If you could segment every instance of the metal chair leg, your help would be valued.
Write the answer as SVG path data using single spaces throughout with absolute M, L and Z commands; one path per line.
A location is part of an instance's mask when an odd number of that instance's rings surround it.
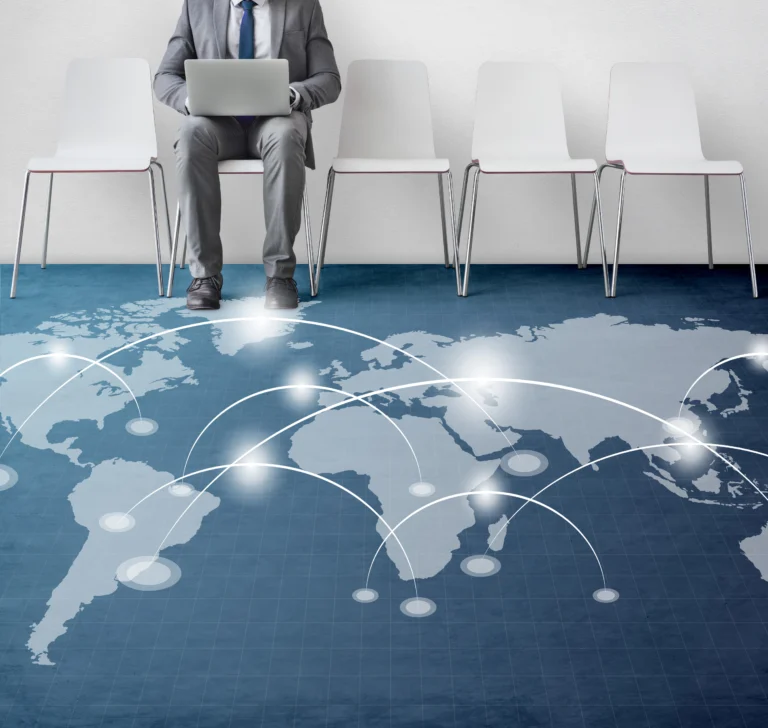
M 305 185 L 303 200 L 303 212 L 307 250 L 310 285 L 310 293 L 313 298 L 316 295 L 314 274 L 315 266 L 310 214 L 308 192 L 306 184 Z
M 593 198 L 587 235 L 586 243 L 582 260 L 582 268 L 585 269 L 588 267 L 588 261 L 596 211 L 596 198 L 594 195 Z M 607 167 L 615 168 L 615 165 L 603 164 L 598 169 L 597 174 L 598 186 L 601 181 L 603 172 Z
M 453 266 L 455 271 L 457 290 L 457 294 L 461 296 L 461 270 L 458 241 L 456 227 L 454 211 L 455 211 L 454 190 L 452 173 L 448 171 L 449 189 L 449 198 L 450 214 L 451 234 L 453 242 Z
M 167 297 L 171 298 L 173 294 L 173 288 L 175 277 L 175 271 L 178 249 L 178 245 L 180 230 L 181 214 L 180 207 L 177 203 L 177 208 L 172 241 L 171 255 L 169 269 L 169 276 L 167 292 Z
M 447 224 L 446 221 L 445 198 L 444 189 L 443 174 L 438 174 L 437 177 L 438 181 L 441 216 L 441 220 L 444 254 L 444 264 L 447 269 L 451 267 L 449 258 Z
M 30 172 L 26 171 L 25 177 L 19 227 L 12 279 L 10 298 L 14 299 L 16 295 L 17 284 L 22 244 L 29 190 Z
M 467 252 L 465 266 L 462 295 L 468 297 L 468 289 L 470 273 L 471 256 L 474 238 L 478 192 L 480 173 L 479 167 L 477 168 L 473 182 L 472 198 L 470 210 L 470 214 L 468 230 L 468 235 Z
M 573 172 L 571 175 L 571 181 L 573 204 L 574 221 L 577 256 L 577 269 L 583 269 L 582 258 L 580 227 L 578 204 L 578 200 L 576 180 L 576 176 Z
M 708 251 L 708 265 L 710 270 L 714 268 L 713 253 L 712 226 L 711 221 L 710 183 L 709 175 L 704 175 L 705 196 L 706 220 Z
M 172 249 L 171 226 L 168 203 L 167 189 L 163 166 L 156 160 L 151 163 L 158 168 L 160 172 L 162 185 L 165 210 L 165 217 L 167 225 L 167 234 L 169 254 L 171 253 Z
M 758 298 L 759 294 L 756 273 L 751 233 L 746 184 L 744 174 L 739 175 L 741 184 L 743 205 L 747 243 L 753 298 Z
M 318 258 L 315 275 L 315 297 L 319 292 L 321 270 L 324 267 L 330 218 L 335 182 L 335 171 L 331 168 L 328 174 L 327 184 L 320 235 L 320 244 Z
M 465 210 L 466 197 L 468 189 L 469 176 L 472 169 L 478 167 L 477 162 L 471 162 L 465 169 L 461 194 L 456 237 L 457 235 L 457 244 L 460 251 L 460 248 L 464 214 Z
M 45 228 L 41 264 L 41 268 L 44 269 L 47 267 L 47 256 L 49 236 L 53 187 L 54 177 L 54 173 L 51 173 L 49 183 L 47 204 L 47 208 Z
M 622 231 L 624 204 L 626 177 L 626 170 L 622 170 L 619 193 L 618 212 L 617 226 L 615 246 L 613 266 L 613 273 L 610 298 L 616 296 L 619 257 L 621 234 Z
M 595 186 L 594 197 L 597 210 L 598 229 L 601 252 L 601 256 L 604 282 L 605 296 L 610 298 L 609 280 L 607 259 L 605 243 L 601 197 L 599 176 L 596 172 L 593 177 Z
M 159 295 L 160 297 L 164 296 L 162 264 L 159 227 L 154 173 L 151 165 L 147 170 L 149 178 L 150 193 L 153 217 L 157 263 L 157 275 Z

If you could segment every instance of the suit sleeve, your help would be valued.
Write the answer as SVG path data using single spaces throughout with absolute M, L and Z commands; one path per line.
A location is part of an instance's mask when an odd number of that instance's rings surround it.
M 292 84 L 302 99 L 301 107 L 302 111 L 309 111 L 334 102 L 338 99 L 341 91 L 341 80 L 336 61 L 333 47 L 328 37 L 319 0 L 315 0 L 308 30 L 306 47 L 308 76 L 306 80 Z
M 187 92 L 184 63 L 187 59 L 195 59 L 196 55 L 189 17 L 188 0 L 184 0 L 182 11 L 174 33 L 169 42 L 167 49 L 154 78 L 154 90 L 158 100 L 183 114 L 188 114 L 186 107 Z

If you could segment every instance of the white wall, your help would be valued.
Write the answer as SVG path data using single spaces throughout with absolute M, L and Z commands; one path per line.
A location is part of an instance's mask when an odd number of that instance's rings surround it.
M 553 61 L 562 74 L 570 148 L 573 156 L 602 158 L 609 70 L 614 61 L 682 61 L 691 68 L 699 104 L 704 151 L 711 158 L 738 159 L 745 164 L 751 194 L 753 230 L 758 259 L 768 263 L 768 215 L 764 203 L 768 190 L 767 135 L 768 3 L 761 0 L 323 0 L 326 20 L 342 72 L 356 57 L 423 59 L 430 69 L 438 155 L 451 157 L 458 188 L 470 152 L 475 76 L 484 60 Z M 155 69 L 176 21 L 182 0 L 56 0 L 42 4 L 28 0 L 1 0 L 0 5 L 0 262 L 11 262 L 26 159 L 54 151 L 65 66 L 73 56 L 145 56 Z M 440 260 L 441 248 L 436 181 L 422 178 L 338 180 L 328 262 L 423 262 Z M 86 176 L 61 179 L 54 202 L 50 262 L 151 262 L 153 248 L 146 177 L 138 176 Z M 573 237 L 568 178 L 483 179 L 477 229 L 476 262 L 564 262 L 573 260 Z M 703 188 L 701 179 L 631 179 L 628 190 L 623 251 L 626 262 L 704 262 L 706 254 Z M 259 261 L 262 233 L 259 181 L 226 180 L 223 231 L 226 255 L 230 263 Z M 716 258 L 721 262 L 745 261 L 739 189 L 736 179 L 717 179 L 712 184 Z M 316 113 L 317 171 L 310 176 L 312 211 L 317 235 L 327 167 L 336 149 L 341 103 Z M 24 261 L 38 261 L 43 225 L 46 181 L 33 178 Z M 161 161 L 169 172 L 172 207 L 176 191 L 172 145 L 179 117 L 158 104 L 156 111 Z M 616 177 L 606 174 L 606 230 L 613 227 Z M 588 212 L 590 185 L 582 181 L 582 222 Z

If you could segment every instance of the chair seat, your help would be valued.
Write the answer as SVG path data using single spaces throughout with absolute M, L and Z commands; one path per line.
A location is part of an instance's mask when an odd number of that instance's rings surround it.
M 31 159 L 27 166 L 28 171 L 39 173 L 116 172 L 143 172 L 148 170 L 153 159 L 148 156 L 108 157 L 86 157 L 61 155 L 51 157 Z
M 482 173 L 491 174 L 522 174 L 545 173 L 593 173 L 597 171 L 597 163 L 592 159 L 551 158 L 511 159 L 494 159 L 485 158 L 476 160 Z
M 450 171 L 450 163 L 448 159 L 429 158 L 425 159 L 370 159 L 348 158 L 338 158 L 333 160 L 332 168 L 337 173 L 343 174 L 347 173 L 362 174 L 388 173 L 395 174 L 426 173 L 446 173 Z
M 692 159 L 646 158 L 640 159 L 629 157 L 622 162 L 628 174 L 671 175 L 739 175 L 743 173 L 743 166 L 737 161 L 711 161 L 703 159 Z
M 227 160 L 219 163 L 218 168 L 219 174 L 264 174 L 264 168 L 263 161 L 256 159 L 238 159 L 236 160 Z

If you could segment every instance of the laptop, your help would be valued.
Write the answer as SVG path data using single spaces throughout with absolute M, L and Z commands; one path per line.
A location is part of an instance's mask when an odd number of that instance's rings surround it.
M 191 116 L 235 116 L 239 117 L 260 116 L 286 116 L 290 114 L 289 65 L 287 60 L 185 60 L 185 72 L 187 84 L 188 106 Z

